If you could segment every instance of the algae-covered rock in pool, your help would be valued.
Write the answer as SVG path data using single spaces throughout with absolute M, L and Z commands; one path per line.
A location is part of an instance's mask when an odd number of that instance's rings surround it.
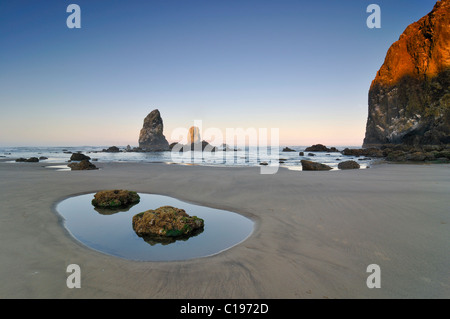
M 338 164 L 338 168 L 341 169 L 359 169 L 360 167 L 360 166 L 356 161 L 350 160 L 349 161 L 345 161 Z
M 195 216 L 189 216 L 183 209 L 179 209 L 171 206 L 163 206 L 154 210 L 149 210 L 133 216 L 132 222 L 132 226 L 137 235 L 141 237 L 151 236 L 164 237 L 169 237 L 188 236 L 195 233 L 198 230 L 203 229 L 204 225 L 204 220 Z
M 323 170 L 330 170 L 333 168 L 329 166 L 324 164 L 306 160 L 301 160 L 302 168 L 304 170 L 312 170 L 316 171 Z
M 104 208 L 113 208 L 113 209 L 117 208 L 130 206 L 136 204 L 140 201 L 140 197 L 137 193 L 133 191 L 123 190 L 108 190 L 104 191 L 97 192 L 94 196 L 94 200 L 93 198 L 92 203 L 95 207 Z

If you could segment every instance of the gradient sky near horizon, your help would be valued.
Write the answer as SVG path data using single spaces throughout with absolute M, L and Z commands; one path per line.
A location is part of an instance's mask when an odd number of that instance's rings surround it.
M 436 0 L 329 0 L 313 1 L 291 0 L 108 0 L 49 0 L 43 1 L 21 0 L 0 0 L 0 146 L 33 146 L 138 145 L 138 137 L 145 116 L 154 109 L 159 109 L 164 120 L 164 133 L 169 142 L 175 141 L 171 135 L 177 127 L 191 127 L 195 120 L 202 120 L 203 129 L 214 127 L 223 131 L 227 128 L 279 128 L 281 145 L 309 145 L 321 143 L 331 146 L 344 145 L 361 145 L 364 137 L 368 106 L 367 101 L 369 87 L 391 44 L 396 41 L 405 28 L 432 10 Z M 71 2 L 81 6 L 81 29 L 70 29 L 66 27 L 67 7 Z M 366 7 L 373 2 L 381 7 L 381 29 L 368 29 Z

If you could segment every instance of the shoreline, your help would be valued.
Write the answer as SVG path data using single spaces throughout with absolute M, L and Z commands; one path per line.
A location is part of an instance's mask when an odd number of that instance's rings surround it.
M 0 161 L 0 185 L 4 191 L 0 196 L 4 204 L 0 215 L 0 231 L 3 239 L 0 245 L 0 275 L 4 283 L 0 288 L 0 298 L 288 298 L 449 298 L 450 294 L 448 244 L 450 240 L 448 207 L 450 186 L 450 164 L 430 165 L 376 164 L 369 169 L 320 172 L 295 171 L 281 168 L 275 175 L 259 175 L 260 167 L 215 167 L 191 165 L 171 165 L 156 163 L 95 163 L 102 169 L 94 171 L 58 171 L 43 167 L 42 163 L 5 163 Z M 109 188 L 124 188 L 144 193 L 160 194 L 204 206 L 232 211 L 252 219 L 255 223 L 253 232 L 246 240 L 218 254 L 184 261 L 156 262 L 132 261 L 98 252 L 76 240 L 63 225 L 63 219 L 56 210 L 56 205 L 65 198 Z M 79 264 L 82 272 L 81 289 L 68 289 L 66 267 L 71 263 Z M 380 289 L 368 289 L 366 267 L 371 263 L 380 264 L 382 275 Z

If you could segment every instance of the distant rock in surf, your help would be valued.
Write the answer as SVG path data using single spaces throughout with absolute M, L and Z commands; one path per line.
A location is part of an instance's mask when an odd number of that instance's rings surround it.
M 305 151 L 308 152 L 340 152 L 334 147 L 329 148 L 324 145 L 320 144 L 316 144 L 306 148 Z
M 200 132 L 198 128 L 193 126 L 189 129 L 188 138 L 188 144 L 183 144 L 175 142 L 170 144 L 169 147 L 171 151 L 180 152 L 198 151 L 205 152 L 214 152 L 218 149 L 213 146 L 206 141 L 202 141 L 201 138 Z
M 200 132 L 199 128 L 194 126 L 190 127 L 188 135 L 188 144 L 193 144 L 198 143 L 201 141 Z
M 76 161 L 88 160 L 92 159 L 88 156 L 81 153 L 72 153 L 72 155 L 70 159 L 72 161 Z
M 107 149 L 103 149 L 102 152 L 116 153 L 121 151 L 120 150 L 119 148 L 115 146 L 112 146 Z

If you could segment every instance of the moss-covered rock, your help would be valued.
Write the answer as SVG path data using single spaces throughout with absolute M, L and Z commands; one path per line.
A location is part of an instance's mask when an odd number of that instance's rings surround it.
M 132 221 L 132 226 L 137 235 L 141 237 L 151 236 L 162 237 L 179 237 L 188 236 L 195 233 L 198 229 L 203 229 L 204 225 L 204 220 L 195 216 L 189 216 L 184 210 L 170 206 L 163 206 L 154 210 L 150 210 L 134 215 Z
M 304 171 L 308 170 L 308 171 L 312 170 L 315 171 L 326 170 L 330 170 L 333 168 L 329 166 L 324 164 L 306 160 L 301 160 L 302 168 Z
M 360 166 L 356 161 L 350 160 L 349 161 L 345 161 L 338 164 L 338 168 L 343 170 L 348 169 L 359 169 L 360 167 Z
M 132 191 L 124 190 L 108 190 L 104 191 L 97 192 L 94 196 L 94 200 L 93 198 L 92 203 L 95 207 L 104 208 L 109 208 L 114 209 L 119 208 L 126 207 L 137 204 L 140 200 L 140 196 L 136 192 Z
M 76 162 L 68 164 L 67 166 L 71 168 L 71 170 L 94 170 L 98 169 L 97 167 L 88 160 L 87 161 L 86 159 L 79 162 Z

